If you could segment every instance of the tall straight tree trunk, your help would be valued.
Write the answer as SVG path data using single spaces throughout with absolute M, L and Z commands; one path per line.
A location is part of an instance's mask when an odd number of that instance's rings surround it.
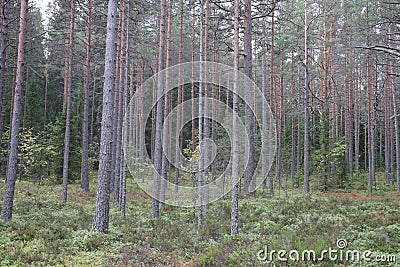
M 356 176 L 358 179 L 359 173 L 359 168 L 360 146 L 360 121 L 359 100 L 359 73 L 358 62 L 355 62 L 355 74 L 354 103 L 354 135 L 355 151 L 354 155 L 355 159 L 355 170 Z
M 177 123 L 175 135 L 176 144 L 175 147 L 176 151 L 175 156 L 176 163 L 179 167 L 180 160 L 180 151 L 181 143 L 179 138 L 180 138 L 181 117 L 181 109 L 177 109 Z M 179 32 L 180 30 L 179 51 L 179 64 L 182 64 L 183 60 L 183 9 L 184 7 L 183 0 L 180 0 L 180 25 Z M 175 184 L 174 193 L 176 197 L 178 193 L 179 177 L 179 169 L 178 167 L 176 168 L 175 169 Z M 181 85 L 178 88 L 178 105 L 180 105 L 182 101 L 184 92 L 184 86 Z M 179 85 L 182 81 L 181 76 L 182 78 L 182 68 L 183 67 L 179 66 L 179 78 L 180 80 Z M 184 117 L 182 112 L 182 119 Z
M 145 137 L 144 130 L 138 127 L 137 127 L 139 131 L 139 156 L 141 160 L 142 163 L 144 163 L 145 143 Z M 142 113 L 143 107 L 143 91 L 141 87 L 139 87 L 140 92 L 139 90 L 140 95 L 139 102 L 140 103 L 139 108 L 139 123 L 140 127 L 142 127 L 143 123 L 143 111 Z M 141 66 L 140 77 L 140 84 L 141 86 L 144 82 L 144 75 L 146 67 L 146 64 L 142 62 Z
M 263 29 L 262 38 L 262 47 L 263 51 L 261 59 L 262 84 L 262 92 L 265 99 L 262 103 L 262 131 L 267 132 L 267 110 L 266 102 L 267 96 L 267 65 L 266 50 L 265 52 L 266 46 L 266 37 L 265 28 Z M 262 169 L 261 170 L 261 174 L 263 181 L 263 193 L 266 186 L 267 178 L 266 180 L 267 174 L 267 163 L 268 151 L 264 148 L 261 152 L 261 164 Z M 265 24 L 267 19 L 263 19 L 263 23 Z
M 354 86 L 353 78 L 354 71 L 353 69 L 354 63 L 352 59 L 352 53 L 353 55 L 352 46 L 352 36 L 350 33 L 349 42 L 350 50 L 349 54 L 350 66 L 351 69 L 349 75 L 349 92 L 348 97 L 349 107 L 348 105 L 349 113 L 349 151 L 348 149 L 349 157 L 349 167 L 350 177 L 351 181 L 353 179 L 354 167 L 354 151 L 353 134 L 354 130 L 353 126 L 354 124 L 353 120 L 354 116 L 353 117 L 354 109 L 353 111 L 354 103 L 354 94 L 353 96 Z
M 276 116 L 276 88 L 275 79 L 274 60 L 275 38 L 275 0 L 272 0 L 272 4 L 271 23 L 271 36 L 270 67 L 270 106 L 274 115 Z M 270 177 L 269 192 L 271 196 L 274 194 L 274 179 L 273 175 L 270 175 Z M 273 123 L 272 120 L 271 123 Z
M 394 115 L 393 113 L 394 118 L 395 132 L 396 154 L 396 163 L 397 183 L 397 188 L 399 192 L 400 190 L 400 134 L 399 119 L 399 115 L 397 112 L 398 107 L 397 104 L 396 90 L 392 90 L 393 100 L 393 109 Z M 393 64 L 392 62 L 391 65 Z
M 8 44 L 9 39 L 8 32 L 9 18 L 10 0 L 3 0 L 2 15 L 1 35 L 0 56 L 0 145 L 2 142 L 4 123 L 5 101 L 4 97 L 6 88 L 5 89 L 6 81 L 7 54 Z
M 301 121 L 302 123 L 302 112 L 296 112 L 298 113 L 297 118 L 298 123 L 297 124 L 297 133 L 298 131 L 297 138 L 297 148 L 296 155 L 297 153 L 296 159 L 297 157 L 296 166 L 296 170 L 299 171 L 301 167 L 301 159 L 302 153 L 301 155 L 302 149 L 301 150 L 302 142 L 302 132 L 301 130 L 302 126 Z M 300 83 L 301 76 L 301 71 L 300 67 L 297 67 L 297 82 L 300 86 L 301 82 Z M 302 100 L 302 97 L 299 90 L 297 97 L 297 103 L 299 103 L 300 104 Z M 298 178 L 298 181 L 297 186 L 300 186 L 300 181 Z
M 237 93 L 238 87 L 239 56 L 239 28 L 240 12 L 239 7 L 240 1 L 236 0 L 234 2 L 234 68 L 233 99 L 233 113 L 232 129 L 233 133 L 232 140 L 232 193 L 231 216 L 231 235 L 237 235 L 239 232 L 239 210 L 238 203 L 239 191 L 238 184 L 239 176 L 238 163 L 239 159 L 238 128 L 238 97 Z
M 118 19 L 117 12 L 118 0 L 109 0 L 108 5 L 107 26 L 106 47 L 104 79 L 103 96 L 102 121 L 101 126 L 100 153 L 98 179 L 98 183 L 95 209 L 92 230 L 95 232 L 107 232 L 109 225 L 109 208 L 111 173 L 111 160 L 113 122 L 113 101 L 115 86 L 115 81 L 116 67 L 115 63 L 116 53 L 117 29 Z
M 122 137 L 121 158 L 120 188 L 119 197 L 119 201 L 121 212 L 122 217 L 125 217 L 126 213 L 126 178 L 127 164 L 126 159 L 123 152 L 127 150 L 128 136 L 129 127 L 128 126 L 127 114 L 125 114 L 128 110 L 129 100 L 128 96 L 129 92 L 128 84 L 129 74 L 129 50 L 130 46 L 129 37 L 130 15 L 130 0 L 128 0 L 127 3 L 126 27 L 125 58 L 124 76 L 123 91 L 123 108 L 124 112 L 121 116 L 121 122 L 125 124 L 122 129 L 123 133 Z
M 87 30 L 86 60 L 85 61 L 86 68 L 85 71 L 84 99 L 84 109 L 82 129 L 82 148 L 81 171 L 81 188 L 85 191 L 89 191 L 89 182 L 88 171 L 89 167 L 88 160 L 88 133 L 89 127 L 88 123 L 89 103 L 89 96 L 90 92 L 89 83 L 90 76 L 91 48 L 92 14 L 92 10 L 93 0 L 88 0 Z
M 163 104 L 162 97 L 164 89 L 165 79 L 164 75 L 158 75 L 157 82 L 156 95 L 156 99 L 161 99 L 156 103 L 155 126 L 155 136 L 153 160 L 154 160 L 153 186 L 152 199 L 152 218 L 157 218 L 159 215 L 159 207 L 160 185 L 161 180 L 160 177 L 162 170 L 162 123 L 163 119 L 162 114 Z M 161 0 L 160 21 L 159 43 L 158 64 L 158 72 L 160 72 L 164 69 L 165 61 L 165 23 L 166 11 L 167 7 L 166 0 Z
M 121 165 L 122 137 L 122 131 L 123 109 L 124 83 L 125 83 L 125 51 L 126 53 L 125 46 L 126 42 L 125 37 L 126 24 L 125 9 L 125 3 L 123 0 L 120 4 L 120 18 L 121 22 L 120 35 L 120 43 L 119 68 L 118 75 L 119 73 L 118 83 L 118 87 L 115 89 L 118 90 L 118 99 L 116 102 L 117 107 L 114 122 L 117 125 L 116 132 L 113 133 L 116 137 L 115 151 L 115 155 L 114 192 L 114 203 L 119 203 L 120 181 Z
M 383 99 L 384 105 L 384 148 L 385 170 L 385 180 L 386 184 L 390 184 L 391 176 L 391 169 L 392 165 L 391 160 L 391 131 L 392 125 L 390 121 L 391 109 L 391 87 L 390 83 L 391 77 L 389 70 L 390 68 L 389 55 L 386 55 L 385 58 L 387 65 L 385 68 L 385 73 L 388 84 L 384 89 L 384 101 Z
M 70 18 L 70 22 L 68 34 L 69 34 L 68 51 L 68 73 L 66 74 L 67 82 L 64 83 L 67 84 L 67 88 L 66 93 L 67 93 L 66 106 L 66 121 L 64 145 L 64 151 L 63 174 L 63 190 L 62 201 L 64 204 L 67 200 L 68 182 L 69 161 L 70 139 L 70 129 L 71 117 L 72 95 L 72 66 L 73 58 L 74 36 L 75 10 L 75 0 L 72 0 L 71 3 Z
M 21 133 L 21 140 L 20 140 L 23 145 L 24 141 L 24 136 L 26 127 L 27 117 L 28 95 L 29 97 L 29 68 L 26 69 L 25 86 L 25 92 L 22 92 L 23 98 L 22 105 L 23 103 L 23 115 L 22 120 L 23 118 Z M 22 154 L 20 158 L 19 167 L 19 180 L 22 181 L 24 173 L 24 163 L 25 165 L 24 158 L 24 151 L 22 151 Z M 28 51 L 29 51 L 29 44 L 24 48 Z M 25 64 L 28 64 L 26 60 Z M 28 190 L 29 188 L 29 182 L 28 184 Z
M 134 103 L 129 103 L 129 107 L 127 111 L 125 112 L 129 112 L 128 119 L 128 126 L 129 124 L 128 134 L 126 142 L 127 142 L 134 147 L 136 147 L 137 146 L 135 142 L 135 130 L 137 123 L 138 119 L 134 117 L 134 114 L 138 114 L 135 109 L 137 105 L 138 105 L 140 100 L 136 100 L 136 102 Z M 133 61 L 131 61 L 130 64 L 130 72 L 129 93 L 129 98 L 128 102 L 133 96 L 135 92 L 136 93 L 140 94 L 139 91 L 139 86 L 135 87 L 138 88 L 134 93 L 134 83 L 135 77 L 137 81 L 136 85 L 137 84 L 138 86 L 139 74 L 139 63 L 136 68 L 137 70 L 136 76 L 135 75 L 135 67 Z M 134 53 L 136 52 L 135 50 Z
M 395 135 L 394 131 L 395 125 L 394 127 L 394 122 L 391 121 L 390 136 L 390 145 L 389 143 L 390 149 L 390 160 L 391 164 L 390 169 L 391 176 L 390 179 L 390 183 L 393 185 L 395 185 L 396 181 L 396 164 L 395 155 L 396 151 L 395 146 Z M 390 98 L 390 104 L 391 110 L 390 110 L 392 114 L 394 113 L 393 110 L 394 103 L 392 98 Z M 393 93 L 394 88 L 392 86 L 390 89 L 390 94 L 394 94 Z
M 281 60 L 279 69 L 280 73 L 279 82 L 279 102 L 277 97 L 277 112 L 276 116 L 277 128 L 277 149 L 276 154 L 277 152 L 276 159 L 276 180 L 278 183 L 278 188 L 279 192 L 278 193 L 280 199 L 281 181 L 281 153 L 282 133 L 284 120 L 283 109 L 283 61 Z
M 245 105 L 245 126 L 249 143 L 249 157 L 247 165 L 245 169 L 244 176 L 244 195 L 246 195 L 254 190 L 255 190 L 255 182 L 253 176 L 255 168 L 255 164 L 254 162 L 255 158 L 254 137 L 254 117 L 252 113 L 252 107 L 248 105 Z M 251 0 L 245 0 L 244 3 L 244 53 L 244 74 L 250 79 L 252 79 L 252 16 L 251 12 L 252 2 Z M 246 92 L 248 95 L 248 99 L 251 99 L 251 93 L 250 86 Z
M 204 206 L 204 213 L 208 213 L 209 207 L 209 200 L 208 202 L 209 194 L 209 189 L 208 185 L 209 181 L 209 161 L 210 159 L 208 142 L 203 143 L 203 152 L 202 154 L 204 170 L 203 182 L 205 187 L 203 198 Z M 208 139 L 210 136 L 210 122 L 208 118 L 209 114 L 208 99 L 210 91 L 208 83 L 203 83 L 204 97 L 203 108 L 203 112 L 204 118 L 202 119 L 203 123 L 203 135 L 202 140 Z M 203 60 L 207 62 L 209 53 L 209 32 L 210 10 L 210 0 L 205 0 L 205 6 L 203 34 L 204 39 L 203 54 Z M 207 69 L 207 65 L 204 65 L 203 74 L 203 79 L 207 80 L 208 71 Z
M 141 146 L 138 143 L 140 139 L 139 133 L 141 130 L 140 124 L 141 120 L 142 100 L 142 88 L 140 87 L 141 83 L 141 78 L 140 80 L 142 70 L 141 69 L 142 63 L 136 67 L 136 88 L 135 92 L 133 86 L 132 78 L 131 78 L 130 99 L 132 98 L 135 93 L 140 98 L 135 101 L 135 103 L 131 103 L 130 108 L 130 116 L 131 118 L 129 138 L 130 142 L 133 147 L 138 147 L 139 151 L 135 150 L 135 155 L 138 154 L 140 155 Z M 133 64 L 131 67 L 131 77 L 134 77 Z M 134 117 L 134 114 L 138 114 L 139 117 Z
M 18 147 L 18 143 L 20 120 L 22 89 L 22 85 L 24 77 L 25 44 L 26 40 L 27 19 L 28 1 L 26 0 L 21 0 L 19 28 L 18 47 L 18 54 L 16 80 L 14 102 L 14 106 L 11 123 L 12 127 L 10 139 L 10 148 L 8 157 L 6 189 L 4 196 L 4 200 L 2 212 L 2 221 L 9 221 L 12 217 L 14 193 L 16 179 Z
M 397 189 L 400 193 L 400 130 L 399 123 L 398 104 L 398 99 L 396 95 L 396 91 L 394 78 L 393 76 L 394 70 L 393 72 L 394 67 L 392 58 L 390 58 L 389 61 L 389 74 L 390 72 L 389 81 L 389 85 L 392 96 L 393 108 L 394 130 L 395 143 L 395 147 L 396 155 L 395 153 L 396 163 L 397 187 Z M 392 31 L 391 24 L 389 24 L 388 29 L 388 36 L 392 36 Z M 390 39 L 389 44 L 392 42 Z
M 172 39 L 172 1 L 170 0 L 168 2 L 168 9 L 167 32 L 166 56 L 166 77 L 165 83 L 166 87 L 164 88 L 169 88 L 170 80 L 170 73 L 169 68 L 171 64 L 171 53 L 172 47 L 171 49 Z M 167 183 L 169 162 L 164 152 L 162 156 L 161 191 L 161 195 L 160 199 L 161 203 L 160 204 L 163 208 L 165 204 L 165 194 Z M 166 121 L 169 112 L 170 100 L 170 93 L 166 93 L 164 99 L 164 109 L 163 120 Z M 169 132 L 167 129 L 162 136 L 163 140 L 163 144 L 167 144 L 169 137 Z M 179 144 L 178 140 L 175 142 Z
M 320 102 L 322 115 L 320 119 L 321 129 L 320 137 L 322 137 L 321 144 L 321 149 L 323 152 L 323 159 L 322 163 L 323 171 L 323 178 L 322 182 L 323 186 L 323 192 L 327 192 L 328 188 L 328 182 L 329 170 L 328 166 L 329 158 L 329 114 L 328 93 L 329 75 L 330 67 L 330 63 L 329 59 L 330 55 L 330 48 L 328 44 L 328 37 L 327 20 L 326 11 L 324 8 L 323 13 L 324 13 L 323 26 L 324 31 L 323 34 L 323 50 L 321 51 L 323 56 L 323 67 L 322 76 L 323 76 L 321 100 Z M 345 86 L 345 92 L 347 88 L 348 82 Z M 348 140 L 346 137 L 346 141 Z M 345 154 L 348 155 L 348 153 Z
M 93 80 L 92 98 L 91 109 L 91 115 L 90 132 L 90 141 L 91 145 L 93 142 L 94 129 L 93 131 L 94 124 L 95 105 L 96 85 L 96 82 L 97 66 L 94 67 Z
M 156 117 L 155 119 L 156 113 L 156 109 L 158 108 L 153 108 L 152 111 L 152 121 L 151 142 L 151 149 L 152 161 L 154 165 L 154 159 L 155 141 L 155 133 Z M 155 72 L 153 73 L 158 73 L 159 69 L 159 59 L 158 61 L 159 55 L 159 42 L 158 42 L 156 47 L 155 58 Z M 157 95 L 157 84 L 155 83 L 153 83 L 153 103 L 152 101 L 153 104 L 155 100 Z M 160 19 L 158 19 L 157 22 L 157 27 L 161 26 L 160 25 Z M 159 34 L 157 35 L 158 40 L 160 39 Z M 165 33 L 165 28 L 164 31 Z
M 65 41 L 66 52 L 64 68 L 64 85 L 63 104 L 63 113 L 65 113 L 67 108 L 68 92 L 68 82 L 69 68 L 70 68 L 69 64 L 68 51 L 68 47 L 69 45 L 67 41 Z
M 191 147 L 193 154 L 196 148 L 195 123 L 195 100 L 194 102 L 195 96 L 195 92 L 194 71 L 195 51 L 195 20 L 194 16 L 192 20 L 191 49 L 192 47 L 191 56 L 192 67 L 191 74 L 191 133 L 192 147 Z M 195 186 L 196 182 L 196 173 L 192 171 L 192 176 L 193 186 Z
M 45 69 L 45 88 L 44 103 L 44 107 L 43 124 L 44 129 L 47 123 L 47 107 L 48 89 L 49 80 L 48 65 L 49 65 L 47 61 L 46 60 Z
M 215 66 L 213 66 L 212 75 L 212 98 L 215 99 L 220 99 L 217 95 L 217 80 L 216 82 L 217 77 L 216 73 Z M 217 60 L 217 51 L 216 44 L 217 40 L 216 35 L 216 28 L 215 24 L 211 27 L 214 29 L 213 34 L 212 60 L 214 62 L 218 61 Z M 216 143 L 217 136 L 216 125 L 214 120 L 211 120 L 211 136 L 213 143 Z M 214 159 L 211 163 L 211 171 L 212 183 L 215 184 L 216 176 L 216 163 Z M 219 107 L 211 106 L 212 112 L 212 118 L 217 118 L 219 111 Z M 212 155 L 216 155 L 217 151 L 215 146 L 213 146 L 212 149 Z M 213 16 L 215 16 L 215 9 L 213 9 Z
M 291 124 L 291 174 L 292 190 L 294 186 L 294 181 L 296 169 L 296 117 L 296 110 L 294 106 L 292 107 Z M 294 58 L 294 52 L 292 49 L 291 58 L 291 90 L 292 100 L 296 99 L 295 92 L 295 84 L 294 63 L 295 65 Z M 298 135 L 301 133 L 297 133 Z
M 160 208 L 164 208 L 165 204 L 165 196 L 167 184 L 168 176 L 168 167 L 169 169 L 168 163 L 169 165 L 168 160 L 165 154 L 166 153 L 162 153 L 161 181 L 160 186 L 161 186 L 160 191 Z M 164 96 L 163 119 L 165 121 L 166 121 L 169 109 L 170 101 L 170 96 L 171 95 L 167 94 Z M 169 135 L 168 130 L 167 130 L 162 133 L 162 145 L 167 144 L 167 143 L 169 139 Z M 166 86 L 168 83 L 168 81 L 166 81 Z M 167 77 L 170 74 L 166 74 Z M 168 71 L 165 72 L 168 73 Z
M 367 170 L 368 166 L 368 125 L 367 127 L 368 122 L 364 122 L 364 169 Z
M 15 89 L 14 87 L 12 91 L 11 89 L 11 105 L 9 117 L 9 121 L 12 122 L 12 120 L 14 105 Z M 18 65 L 14 64 L 15 65 L 13 69 L 13 83 L 14 85 L 16 81 L 17 71 L 17 66 Z M 15 53 L 14 60 L 13 62 L 17 62 L 18 60 L 18 53 Z M 10 136 L 8 137 L 11 137 L 12 128 L 12 124 L 10 124 L 9 134 Z M 5 101 L 4 97 L 3 100 L 4 101 Z M 5 109 L 4 110 L 5 112 Z
M 116 60 L 116 64 L 115 87 L 114 95 L 113 118 L 113 127 L 112 158 L 111 167 L 112 175 L 112 179 L 110 185 L 110 190 L 115 193 L 115 180 L 116 173 L 117 169 L 116 162 L 117 154 L 116 150 L 117 150 L 118 114 L 119 110 L 119 106 L 120 80 L 120 75 L 121 67 L 120 69 L 121 61 L 121 48 L 122 42 L 121 42 L 123 34 L 122 33 L 123 15 L 123 11 L 121 7 L 121 3 L 119 3 L 118 29 L 117 33 Z
M 371 195 L 373 191 L 373 186 L 375 179 L 375 174 L 374 167 L 375 161 L 374 155 L 375 151 L 374 128 L 373 104 L 372 102 L 373 94 L 372 90 L 371 73 L 370 50 L 366 50 L 366 58 L 367 92 L 368 118 L 368 155 L 369 177 L 369 194 Z M 367 45 L 369 45 L 369 28 L 367 24 L 366 41 Z M 367 2 L 366 12 L 367 20 L 368 22 L 368 17 L 369 7 Z
M 198 204 L 197 202 L 198 210 L 198 229 L 197 234 L 199 235 L 202 227 L 203 215 L 203 193 L 202 189 L 203 181 L 204 152 L 201 146 L 204 136 L 204 103 L 202 98 L 204 97 L 204 85 L 201 81 L 203 77 L 204 68 L 203 70 L 203 64 L 201 62 L 199 71 L 200 80 L 199 85 L 199 99 L 200 97 L 199 104 L 199 150 L 198 173 L 197 187 L 198 193 Z M 200 16 L 200 35 L 199 37 L 200 41 L 200 45 L 199 58 L 200 62 L 204 61 L 204 54 L 205 54 L 203 41 L 204 35 L 204 0 L 200 0 L 201 9 Z
M 225 110 L 224 112 L 225 116 L 228 116 L 229 112 L 229 106 L 230 108 L 229 100 L 231 93 L 230 95 L 230 91 L 227 87 L 227 89 L 225 89 Z M 222 188 L 222 192 L 226 192 L 225 191 L 226 176 L 224 173 L 223 175 Z M 229 84 L 230 80 L 229 75 L 228 77 L 227 84 Z
M 309 123 L 310 118 L 309 111 L 309 86 L 308 61 L 309 63 L 308 56 L 308 20 L 307 16 L 308 8 L 307 0 L 305 0 L 305 14 L 304 37 L 304 44 L 305 56 L 304 54 L 305 62 L 305 76 L 304 80 L 305 92 L 305 101 L 304 110 L 305 114 L 304 129 L 304 191 L 307 195 L 310 191 L 309 181 L 310 171 L 309 167 L 310 161 L 310 155 L 309 132 Z
M 387 81 L 387 86 L 385 86 L 384 97 L 384 116 L 385 138 L 385 178 L 386 184 L 390 184 L 391 180 L 394 184 L 394 170 L 393 166 L 394 161 L 393 152 L 393 124 L 390 119 L 392 113 L 392 109 L 395 104 L 392 97 L 392 90 L 394 90 L 394 83 L 392 74 L 393 70 L 390 55 L 386 55 L 385 60 L 387 64 L 385 67 L 385 73 Z M 389 44 L 391 41 L 391 25 L 390 22 L 387 26 L 387 36 L 386 40 Z
M 151 121 L 152 121 L 151 142 L 151 154 L 152 158 L 151 158 L 153 165 L 154 163 L 154 156 L 153 158 L 155 147 L 155 135 L 156 109 L 158 108 L 153 108 L 152 111 L 152 117 Z M 159 40 L 155 42 L 154 61 L 154 73 L 158 73 L 159 71 L 159 43 L 160 35 L 158 30 L 156 40 Z M 152 102 L 153 104 L 157 96 L 157 84 L 153 82 L 153 95 L 152 93 L 153 98 Z M 157 20 L 156 25 L 159 30 L 160 27 L 160 13 L 156 15 L 154 16 L 156 16 L 155 20 Z

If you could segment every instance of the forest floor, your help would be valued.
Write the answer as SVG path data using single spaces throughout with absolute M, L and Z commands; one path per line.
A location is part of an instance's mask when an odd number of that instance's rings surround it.
M 0 224 L 0 266 L 324 266 L 400 266 L 400 194 L 396 192 L 393 187 L 383 185 L 375 190 L 374 196 L 368 196 L 365 189 L 333 191 L 325 194 L 315 190 L 308 196 L 302 195 L 300 187 L 288 192 L 289 198 L 281 191 L 280 197 L 276 191 L 274 198 L 251 197 L 239 199 L 240 234 L 234 237 L 230 236 L 230 197 L 212 203 L 208 214 L 204 214 L 204 225 L 198 236 L 196 209 L 166 206 L 158 219 L 154 220 L 150 217 L 151 199 L 132 180 L 128 180 L 126 217 L 122 218 L 118 207 L 112 203 L 110 214 L 110 228 L 108 234 L 93 234 L 91 229 L 95 200 L 95 192 L 96 178 L 91 179 L 91 193 L 86 193 L 81 190 L 78 183 L 69 184 L 69 196 L 67 204 L 61 204 L 61 185 L 29 184 L 25 181 L 17 181 L 16 186 L 13 219 L 9 222 Z M 346 257 L 347 251 L 358 251 L 361 256 L 367 251 L 367 259 L 357 262 L 356 258 Z M 282 250 L 287 252 L 279 259 L 276 251 L 274 255 L 271 250 Z M 3 179 L 0 185 L 0 197 L 3 198 L 5 184 Z M 307 252 L 316 251 L 316 260 L 307 257 Z M 333 256 L 323 250 L 337 250 L 337 259 Z M 377 259 L 386 257 L 386 262 L 378 262 Z M 392 255 L 398 256 L 394 263 Z M 272 256 L 272 263 L 269 263 L 270 258 L 265 255 Z

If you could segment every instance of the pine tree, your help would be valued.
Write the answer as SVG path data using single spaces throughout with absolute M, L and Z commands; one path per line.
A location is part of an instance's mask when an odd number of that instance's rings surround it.
M 167 7 L 166 0 L 161 0 L 160 21 L 159 41 L 158 62 L 158 70 L 160 73 L 157 78 L 156 90 L 155 95 L 158 100 L 156 104 L 155 123 L 154 150 L 153 154 L 154 166 L 153 181 L 152 204 L 152 218 L 157 218 L 159 215 L 159 201 L 161 185 L 161 181 L 160 177 L 162 170 L 162 129 L 163 111 L 162 113 L 163 105 L 163 95 L 165 82 L 165 78 L 161 71 L 165 68 L 165 35 L 166 11 Z
M 115 73 L 116 69 L 115 65 L 116 51 L 117 29 L 118 16 L 117 15 L 117 0 L 109 0 L 108 5 L 107 25 L 106 48 L 105 62 L 103 96 L 102 127 L 101 125 L 100 157 L 98 177 L 98 182 L 95 211 L 92 230 L 95 232 L 107 232 L 109 225 L 109 208 L 111 173 L 111 161 L 113 112 L 113 98 L 115 87 Z
M 87 29 L 87 38 L 86 51 L 85 70 L 84 93 L 84 109 L 82 129 L 82 149 L 81 172 L 81 188 L 85 190 L 85 191 L 89 191 L 89 180 L 88 173 L 89 169 L 88 158 L 88 144 L 89 138 L 88 134 L 89 126 L 88 118 L 89 108 L 89 94 L 90 90 L 89 85 L 90 74 L 91 54 L 91 45 L 92 23 L 92 10 L 93 0 L 88 0 Z
M 9 29 L 8 31 L 9 23 L 9 16 L 10 0 L 3 0 L 2 7 L 2 12 L 1 35 L 0 58 L 0 144 L 2 143 L 4 123 L 5 101 L 4 97 L 6 88 L 6 72 L 7 54 L 9 38 Z
M 308 0 L 304 0 L 305 5 L 304 36 L 304 46 L 305 74 L 304 84 L 305 84 L 304 91 L 305 89 L 305 100 L 304 111 L 305 115 L 304 126 L 304 192 L 308 194 L 310 191 L 309 179 L 310 175 L 309 163 L 310 161 L 310 152 L 309 129 L 310 118 L 309 111 L 309 76 L 308 61 L 309 63 L 308 54 L 308 26 L 309 28 L 307 15 L 308 9 Z
M 237 96 L 238 88 L 238 84 L 239 56 L 239 23 L 240 17 L 239 0 L 235 0 L 234 3 L 234 80 L 233 87 L 233 112 L 237 114 L 233 114 L 232 130 L 233 134 L 232 139 L 232 194 L 231 217 L 231 235 L 237 235 L 239 232 L 239 224 L 238 226 L 239 218 L 238 195 L 239 194 L 238 185 L 239 180 L 238 173 L 239 156 L 238 153 L 239 146 L 238 141 L 238 94 Z
M 62 200 L 64 204 L 67 200 L 68 181 L 69 163 L 70 158 L 71 120 L 72 96 L 72 71 L 74 40 L 75 9 L 75 0 L 72 0 L 70 10 L 70 22 L 68 30 L 69 41 L 67 47 L 65 82 L 64 83 L 65 86 L 64 91 L 66 95 L 64 106 L 66 122 L 65 125 L 64 152 L 63 173 L 63 189 Z
M 22 91 L 22 85 L 24 77 L 25 49 L 27 22 L 28 0 L 21 0 L 20 11 L 19 29 L 17 65 L 15 91 L 11 125 L 12 127 L 10 137 L 10 147 L 8 159 L 7 171 L 6 178 L 7 178 L 6 185 L 6 191 L 4 195 L 4 200 L 2 212 L 2 220 L 7 221 L 11 220 L 12 216 L 15 184 L 17 172 L 17 160 L 19 137 L 20 118 Z

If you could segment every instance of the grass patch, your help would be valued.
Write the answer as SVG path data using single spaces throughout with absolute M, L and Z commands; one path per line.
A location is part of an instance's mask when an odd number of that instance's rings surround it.
M 9 222 L 0 224 L 0 266 L 269 266 L 266 261 L 260 261 L 257 257 L 257 252 L 264 248 L 279 250 L 315 250 L 318 254 L 330 247 L 335 249 L 337 240 L 343 238 L 347 240 L 347 248 L 361 251 L 370 250 L 373 256 L 383 253 L 397 255 L 397 263 L 388 263 L 383 266 L 400 266 L 400 195 L 388 189 L 370 198 L 363 191 L 318 193 L 306 197 L 296 191 L 293 198 L 271 198 L 251 197 L 240 200 L 240 234 L 234 237 L 230 236 L 230 198 L 223 199 L 211 204 L 209 213 L 204 215 L 204 226 L 197 234 L 197 211 L 192 208 L 179 208 L 167 206 L 162 210 L 160 218 L 153 220 L 150 215 L 151 199 L 130 180 L 128 187 L 127 208 L 127 217 L 122 219 L 118 208 L 111 204 L 110 219 L 110 230 L 108 234 L 93 234 L 91 230 L 95 199 L 95 190 L 88 193 L 83 192 L 76 183 L 69 186 L 69 199 L 67 204 L 61 204 L 61 186 L 41 185 L 30 185 L 29 195 L 27 189 L 27 183 L 17 181 L 13 219 Z M 310 262 L 279 261 L 275 258 L 271 264 L 279 266 L 359 266 L 354 262 L 338 261 Z M 370 262 L 367 266 L 382 266 L 382 263 Z M 0 185 L 0 194 L 4 192 L 4 181 Z

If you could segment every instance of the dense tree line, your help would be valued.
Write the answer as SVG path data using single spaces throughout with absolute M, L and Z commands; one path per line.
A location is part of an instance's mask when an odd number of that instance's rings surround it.
M 48 8 L 49 22 L 44 24 L 40 10 L 32 3 L 3 0 L 0 57 L 0 114 L 1 170 L 7 183 L 2 214 L 2 220 L 11 220 L 14 185 L 17 178 L 42 183 L 58 183 L 63 186 L 62 202 L 68 201 L 68 183 L 79 180 L 84 191 L 95 190 L 89 187 L 90 173 L 98 173 L 97 195 L 93 231 L 107 232 L 110 193 L 125 215 L 126 179 L 141 179 L 128 174 L 124 153 L 131 146 L 138 148 L 135 157 L 142 158 L 148 152 L 154 165 L 152 216 L 158 218 L 165 199 L 166 180 L 178 186 L 181 176 L 190 176 L 193 184 L 206 188 L 225 167 L 224 154 L 232 154 L 232 169 L 228 176 L 234 185 L 232 192 L 232 235 L 238 232 L 238 196 L 251 194 L 269 196 L 303 186 L 305 193 L 368 185 L 368 193 L 372 195 L 380 172 L 384 174 L 385 183 L 400 191 L 399 81 L 400 33 L 399 3 L 395 1 L 276 1 L 236 0 L 232 2 L 212 0 L 191 1 L 142 1 L 56 0 Z M 274 116 L 277 138 L 275 161 L 269 173 L 264 168 L 261 173 L 267 177 L 261 189 L 255 190 L 252 180 L 258 159 L 265 163 L 266 153 L 259 146 L 261 126 L 256 124 L 250 107 L 237 96 L 213 85 L 194 82 L 180 86 L 164 96 L 170 80 L 169 66 L 196 60 L 222 62 L 241 71 L 261 88 Z M 206 96 L 223 101 L 237 113 L 242 114 L 249 139 L 249 162 L 244 172 L 243 183 L 239 182 L 237 122 L 234 115 L 232 144 L 219 125 L 201 116 L 220 111 L 206 108 L 208 104 L 200 101 L 197 107 L 192 100 L 191 110 L 177 109 L 177 127 L 182 124 L 185 112 L 191 112 L 192 122 L 183 126 L 182 132 L 171 129 L 168 136 L 162 133 L 163 122 L 170 111 L 183 102 L 198 96 Z M 147 78 L 166 69 L 165 75 L 156 75 L 158 87 L 152 96 L 160 98 L 143 129 L 143 95 L 133 106 L 128 103 L 135 94 L 140 95 L 141 86 Z M 162 143 L 168 141 L 168 137 L 174 138 L 176 151 L 182 150 L 187 157 L 197 162 L 199 169 L 210 166 L 195 174 L 172 168 L 162 151 Z M 208 193 L 199 191 L 197 201 L 199 230 L 208 209 Z M 219 144 L 216 159 L 211 163 L 208 150 L 199 150 L 199 144 L 208 137 Z M 253 91 L 247 90 L 247 97 L 253 97 Z

